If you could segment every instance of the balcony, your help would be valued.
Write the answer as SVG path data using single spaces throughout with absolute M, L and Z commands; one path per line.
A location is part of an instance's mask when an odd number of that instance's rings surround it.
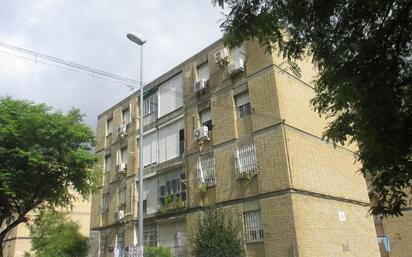
M 148 114 L 143 117 L 143 125 L 144 127 L 156 122 L 158 117 L 158 111 L 154 111 Z

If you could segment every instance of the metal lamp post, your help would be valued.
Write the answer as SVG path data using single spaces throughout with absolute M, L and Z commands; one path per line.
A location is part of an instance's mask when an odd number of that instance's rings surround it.
M 142 70 L 143 58 L 143 44 L 147 41 L 144 37 L 136 33 L 128 33 L 127 36 L 128 39 L 140 46 L 140 51 L 141 49 L 140 56 L 140 108 L 139 112 L 140 116 L 140 123 L 139 127 L 140 132 L 139 149 L 139 183 L 138 204 L 138 238 L 139 256 L 143 257 L 144 253 L 143 240 L 143 87 L 143 82 L 142 75 L 143 68 Z

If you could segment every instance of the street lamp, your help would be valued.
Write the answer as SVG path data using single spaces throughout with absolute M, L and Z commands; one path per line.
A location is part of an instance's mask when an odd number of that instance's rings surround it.
M 143 44 L 147 41 L 144 37 L 136 33 L 128 33 L 127 38 L 133 42 L 139 45 L 141 50 L 140 55 L 140 108 L 139 112 L 140 122 L 139 128 L 140 132 L 139 145 L 139 182 L 138 205 L 138 238 L 139 256 L 143 257 L 144 253 L 143 240 L 143 184 L 143 87 L 143 82 L 142 75 L 143 68 L 142 70 L 143 50 Z

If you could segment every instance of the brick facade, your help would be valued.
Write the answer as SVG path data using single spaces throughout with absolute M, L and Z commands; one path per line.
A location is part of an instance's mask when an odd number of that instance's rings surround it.
M 169 233 L 177 238 L 181 235 L 180 224 L 186 224 L 187 254 L 179 256 L 191 256 L 190 240 L 193 229 L 202 215 L 201 209 L 213 203 L 229 212 L 239 226 L 244 227 L 243 213 L 250 211 L 259 211 L 263 227 L 264 239 L 244 243 L 248 257 L 292 256 L 299 257 L 350 256 L 374 257 L 380 256 L 373 220 L 367 214 L 369 202 L 365 180 L 357 171 L 360 165 L 353 162 L 353 146 L 332 146 L 319 138 L 327 122 L 312 111 L 308 101 L 315 95 L 311 83 L 314 71 L 309 62 L 301 62 L 302 78 L 298 79 L 282 67 L 282 62 L 276 54 L 270 55 L 255 42 L 245 42 L 245 71 L 232 76 L 228 75 L 228 65 L 214 62 L 214 53 L 225 46 L 221 39 L 148 85 L 145 90 L 151 90 L 182 71 L 183 77 L 183 107 L 159 119 L 156 126 L 160 126 L 174 117 L 183 116 L 185 136 L 184 153 L 179 158 L 145 168 L 153 179 L 179 168 L 185 170 L 186 200 L 183 208 L 155 212 L 145 215 L 145 222 L 156 224 L 158 233 Z M 122 177 L 114 172 L 115 165 L 112 157 L 112 172 L 102 172 L 102 185 L 99 192 L 93 196 L 91 226 L 92 231 L 107 231 L 105 256 L 113 256 L 117 231 L 125 227 L 125 246 L 136 244 L 133 229 L 137 221 L 137 195 L 135 191 L 133 211 L 120 222 L 114 219 L 118 206 L 116 192 L 123 181 L 136 180 L 138 150 L 138 91 L 120 103 L 100 115 L 97 124 L 97 152 L 100 158 L 98 167 L 102 170 L 104 157 L 109 154 L 114 157 L 121 144 L 129 145 L 128 173 Z M 204 156 L 214 156 L 216 184 L 200 192 L 198 181 L 198 160 Z M 111 136 L 106 136 L 106 120 L 112 117 L 114 125 L 120 123 L 121 110 L 131 105 L 133 119 L 126 138 L 118 138 L 114 130 Z M 243 178 L 238 177 L 236 162 L 240 148 L 252 145 L 257 168 Z M 200 112 L 210 107 L 213 128 L 209 139 L 199 144 L 194 138 L 193 131 L 201 125 Z M 207 89 L 201 93 L 195 93 L 193 85 L 197 77 L 196 68 L 207 61 L 210 75 Z M 245 109 L 247 115 L 239 116 L 236 99 L 243 94 L 248 94 L 250 109 Z M 100 212 L 103 192 L 109 192 L 109 207 L 107 212 Z M 163 234 L 156 239 L 160 243 L 167 236 Z M 246 238 L 244 228 L 241 237 Z

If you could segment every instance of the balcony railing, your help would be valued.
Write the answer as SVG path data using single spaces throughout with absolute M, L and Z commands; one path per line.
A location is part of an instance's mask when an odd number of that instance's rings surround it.
M 256 149 L 254 144 L 250 144 L 237 149 L 236 149 L 234 154 L 235 160 L 235 167 L 236 177 L 239 178 L 245 178 L 252 177 L 258 174 L 258 165 L 256 155 Z
M 148 114 L 143 117 L 143 125 L 146 126 L 151 124 L 157 121 L 158 115 L 158 111 L 154 111 Z
M 199 185 L 204 185 L 208 187 L 212 186 L 216 184 L 215 173 L 215 159 L 213 155 L 210 156 L 204 157 L 203 157 L 198 161 L 197 168 L 198 181 Z

